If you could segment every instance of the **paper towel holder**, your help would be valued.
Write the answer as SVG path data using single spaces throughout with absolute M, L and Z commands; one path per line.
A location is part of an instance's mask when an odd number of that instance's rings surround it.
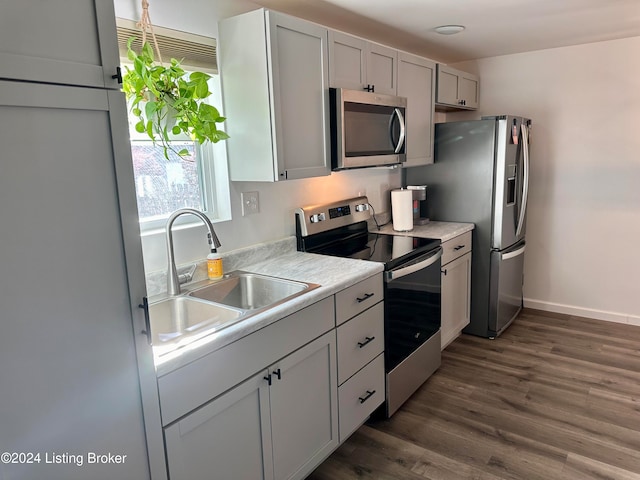
M 413 225 L 425 225 L 430 221 L 427 215 L 427 185 L 410 185 L 406 187 L 408 190 L 412 190 L 413 196 Z

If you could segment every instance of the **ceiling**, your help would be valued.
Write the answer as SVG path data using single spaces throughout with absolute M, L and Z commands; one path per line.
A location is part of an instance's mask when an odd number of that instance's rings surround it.
M 571 45 L 640 36 L 640 0 L 252 0 L 257 4 L 310 20 L 381 43 L 447 63 Z M 467 28 L 457 35 L 439 35 L 432 30 L 435 26 L 459 23 Z

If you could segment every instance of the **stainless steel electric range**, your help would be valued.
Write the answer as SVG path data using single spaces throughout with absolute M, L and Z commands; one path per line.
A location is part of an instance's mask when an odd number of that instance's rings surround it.
M 296 209 L 296 233 L 298 250 L 308 252 L 384 263 L 385 357 L 386 383 L 386 415 L 390 416 L 440 367 L 441 285 L 441 263 L 442 249 L 440 240 L 368 232 L 368 220 L 371 216 L 371 208 L 366 196 L 326 204 L 304 207 Z

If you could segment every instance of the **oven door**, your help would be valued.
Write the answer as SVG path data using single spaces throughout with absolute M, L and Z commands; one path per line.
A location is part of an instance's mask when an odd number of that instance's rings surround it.
M 385 357 L 386 383 L 386 414 L 389 418 L 439 367 L 441 362 L 441 340 L 440 336 L 441 314 L 441 268 L 442 246 L 434 250 L 410 263 L 386 272 L 385 279 Z
M 387 356 L 386 368 L 389 372 L 397 366 L 437 332 L 441 329 L 441 268 L 442 246 L 438 248 L 416 259 L 409 264 L 402 265 L 385 273 L 385 352 Z

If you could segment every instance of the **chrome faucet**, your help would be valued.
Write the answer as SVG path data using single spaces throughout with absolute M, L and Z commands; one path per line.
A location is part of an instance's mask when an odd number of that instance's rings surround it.
M 167 280 L 167 291 L 169 295 L 176 295 L 180 294 L 180 284 L 190 281 L 191 277 L 179 278 L 177 271 L 175 261 L 173 245 L 172 227 L 175 220 L 180 216 L 186 214 L 191 214 L 196 216 L 202 220 L 208 229 L 209 242 L 213 244 L 213 248 L 219 248 L 221 244 L 215 232 L 212 224 L 208 217 L 203 213 L 197 210 L 189 208 L 182 208 L 173 212 L 169 217 L 166 224 L 166 236 L 168 263 Z

